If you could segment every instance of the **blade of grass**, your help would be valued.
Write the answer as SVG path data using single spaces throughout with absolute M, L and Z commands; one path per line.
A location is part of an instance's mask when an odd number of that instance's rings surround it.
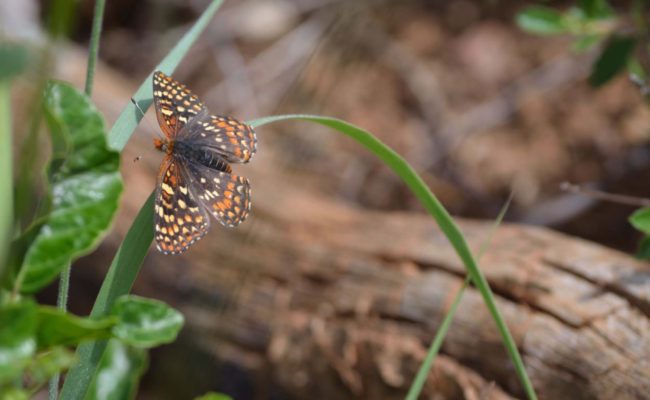
M 153 239 L 152 217 L 153 213 L 153 194 L 143 206 L 128 232 L 110 267 L 90 315 L 96 317 L 104 315 L 111 308 L 117 297 L 130 291 L 144 258 Z M 78 364 L 68 372 L 61 394 L 61 399 L 72 399 L 83 398 L 106 346 L 106 341 L 99 341 L 79 346 L 77 350 Z M 203 31 L 224 0 L 214 0 L 206 9 L 195 23 L 160 63 L 155 69 L 171 74 L 192 45 Z M 108 145 L 117 150 L 122 150 L 142 117 L 133 104 L 129 101 L 108 134 Z M 151 73 L 141 84 L 133 98 L 145 112 L 152 101 Z
M 440 349 L 453 320 L 459 304 L 470 282 L 470 276 L 467 275 L 452 304 L 438 330 L 431 344 L 426 357 L 419 369 L 407 395 L 406 400 L 417 400 L 421 392 L 427 377 L 435 359 Z M 477 259 L 480 259 L 484 253 L 489 247 L 494 234 L 497 228 L 501 223 L 508 209 L 512 199 L 512 193 L 505 203 L 481 246 L 477 255 Z
M 13 213 L 13 189 L 12 180 L 13 176 L 12 161 L 12 143 L 11 102 L 10 83 L 8 79 L 6 80 L 0 80 L 0 204 L 3 204 L 0 208 L 0 276 L 3 276 L 7 256 L 8 246 L 12 239 Z
M 332 128 L 349 136 L 371 151 L 393 170 L 412 191 L 424 207 L 434 218 L 464 264 L 472 280 L 481 294 L 488 309 L 497 326 L 507 351 L 513 363 L 519 379 L 528 398 L 532 400 L 536 400 L 536 395 L 525 369 L 522 359 L 515 342 L 498 309 L 491 289 L 485 277 L 475 261 L 460 230 L 447 211 L 409 164 L 395 152 L 367 131 L 338 119 L 311 115 L 281 115 L 262 118 L 249 123 L 254 126 L 261 126 L 269 123 L 290 120 L 301 120 L 313 122 Z
M 90 315 L 92 317 L 100 317 L 106 315 L 119 296 L 129 293 L 153 238 L 153 209 L 154 197 L 152 193 L 139 212 L 114 258 L 102 285 Z M 102 357 L 107 341 L 96 341 L 80 345 L 77 350 L 78 363 L 67 374 L 61 394 L 61 399 L 75 399 L 84 398 L 96 367 Z

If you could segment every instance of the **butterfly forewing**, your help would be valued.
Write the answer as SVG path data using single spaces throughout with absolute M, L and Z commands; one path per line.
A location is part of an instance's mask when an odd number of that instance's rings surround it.
M 236 175 L 208 168 L 198 163 L 191 162 L 187 165 L 191 175 L 191 190 L 193 194 L 204 207 L 210 213 L 223 225 L 229 227 L 234 227 L 238 225 L 246 219 L 250 211 L 251 204 L 250 195 L 250 185 L 247 179 Z
M 158 250 L 166 254 L 178 254 L 183 252 L 190 246 L 205 235 L 209 228 L 209 216 L 190 193 L 190 184 L 189 173 L 186 160 L 167 155 L 162 163 L 159 174 L 155 205 L 155 237 Z
M 252 127 L 234 118 L 225 116 L 217 116 L 205 114 L 197 116 L 186 128 L 187 132 L 182 140 L 190 144 L 195 147 L 209 148 L 228 162 L 233 163 L 246 163 L 251 159 L 255 152 L 257 142 L 255 133 Z
M 153 77 L 153 95 L 158 122 L 167 138 L 176 138 L 178 134 L 183 132 L 183 128 L 196 116 L 200 114 L 207 114 L 207 110 L 203 103 L 184 85 L 176 81 L 170 77 L 159 71 L 155 71 Z

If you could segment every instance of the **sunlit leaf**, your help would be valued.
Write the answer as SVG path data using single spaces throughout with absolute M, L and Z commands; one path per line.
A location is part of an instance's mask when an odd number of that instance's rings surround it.
M 516 21 L 519 27 L 526 31 L 541 35 L 549 35 L 565 33 L 567 29 L 565 22 L 561 13 L 558 11 L 551 8 L 540 6 L 531 6 L 519 13 L 516 18 Z
M 99 364 L 92 382 L 85 398 L 87 400 L 117 400 L 134 399 L 140 378 L 147 366 L 147 354 L 145 350 L 129 346 L 116 340 L 110 340 Z
M 11 380 L 21 375 L 23 370 L 30 361 L 35 353 L 37 346 L 35 332 L 37 325 L 37 315 L 36 304 L 31 301 L 21 301 L 23 302 L 7 304 L 0 309 L 0 384 Z
M 31 397 L 28 391 L 16 388 L 8 388 L 4 389 L 0 393 L 0 400 L 27 400 Z
M 592 86 L 597 87 L 602 85 L 610 80 L 624 69 L 635 47 L 635 39 L 631 37 L 616 36 L 611 38 L 593 66 L 589 81 Z
M 602 38 L 602 35 L 587 35 L 578 39 L 574 42 L 572 46 L 574 51 L 579 52 L 584 52 L 592 48 L 599 43 Z
M 629 218 L 629 222 L 638 230 L 642 232 L 647 235 L 650 235 L 650 207 L 644 207 L 634 212 Z
M 118 299 L 112 310 L 112 315 L 118 318 L 118 323 L 113 329 L 113 334 L 124 342 L 137 347 L 151 347 L 174 341 L 183 324 L 183 316 L 177 311 L 160 301 L 133 296 L 125 296 Z
M 48 84 L 45 94 L 45 115 L 55 140 L 69 140 L 70 143 L 53 145 L 62 152 L 68 152 L 62 159 L 58 153 L 49 168 L 49 175 L 51 187 L 52 209 L 27 253 L 21 269 L 22 281 L 21 292 L 33 292 L 46 285 L 70 262 L 94 249 L 109 227 L 118 206 L 118 202 L 122 189 L 122 183 L 119 171 L 119 154 L 107 148 L 106 143 L 104 123 L 101 115 L 87 97 L 69 84 L 58 82 Z

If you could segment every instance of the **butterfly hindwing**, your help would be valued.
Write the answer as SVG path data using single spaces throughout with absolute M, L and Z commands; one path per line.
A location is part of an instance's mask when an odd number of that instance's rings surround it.
M 187 161 L 167 155 L 161 165 L 158 180 L 158 185 L 155 202 L 155 214 L 154 218 L 155 226 L 155 237 L 158 250 L 166 254 L 178 254 L 183 252 L 190 246 L 205 235 L 209 228 L 209 216 L 199 203 L 195 200 L 190 191 L 187 167 Z
M 247 179 L 230 173 L 208 168 L 200 164 L 191 162 L 188 167 L 191 174 L 191 189 L 193 194 L 205 209 L 210 213 L 223 225 L 229 227 L 235 227 L 244 221 L 247 217 L 250 211 L 251 204 L 250 195 L 250 185 Z
M 153 77 L 153 95 L 156 112 L 159 124 L 168 139 L 175 138 L 194 117 L 200 114 L 207 114 L 207 110 L 204 104 L 187 87 L 161 72 L 155 71 Z
M 220 156 L 226 161 L 232 163 L 247 163 L 255 153 L 257 144 L 256 135 L 252 127 L 234 118 L 226 116 L 217 116 L 205 114 L 197 117 L 186 127 L 186 131 L 182 140 L 194 147 L 199 148 L 203 147 L 208 148 Z

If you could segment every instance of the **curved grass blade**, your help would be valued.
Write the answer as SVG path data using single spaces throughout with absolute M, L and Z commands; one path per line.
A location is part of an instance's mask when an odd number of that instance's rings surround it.
M 270 123 L 288 120 L 302 120 L 317 123 L 334 129 L 352 138 L 371 151 L 397 174 L 411 190 L 431 216 L 433 216 L 442 231 L 448 239 L 467 269 L 469 275 L 481 294 L 486 305 L 497 326 L 505 346 L 514 365 L 516 372 L 529 399 L 536 399 L 536 395 L 524 367 L 523 361 L 512 336 L 505 323 L 497 306 L 491 289 L 485 277 L 475 261 L 461 232 L 447 211 L 409 164 L 394 151 L 367 131 L 346 122 L 333 118 L 310 115 L 299 115 L 288 115 L 272 116 L 249 122 L 252 126 L 257 127 Z

